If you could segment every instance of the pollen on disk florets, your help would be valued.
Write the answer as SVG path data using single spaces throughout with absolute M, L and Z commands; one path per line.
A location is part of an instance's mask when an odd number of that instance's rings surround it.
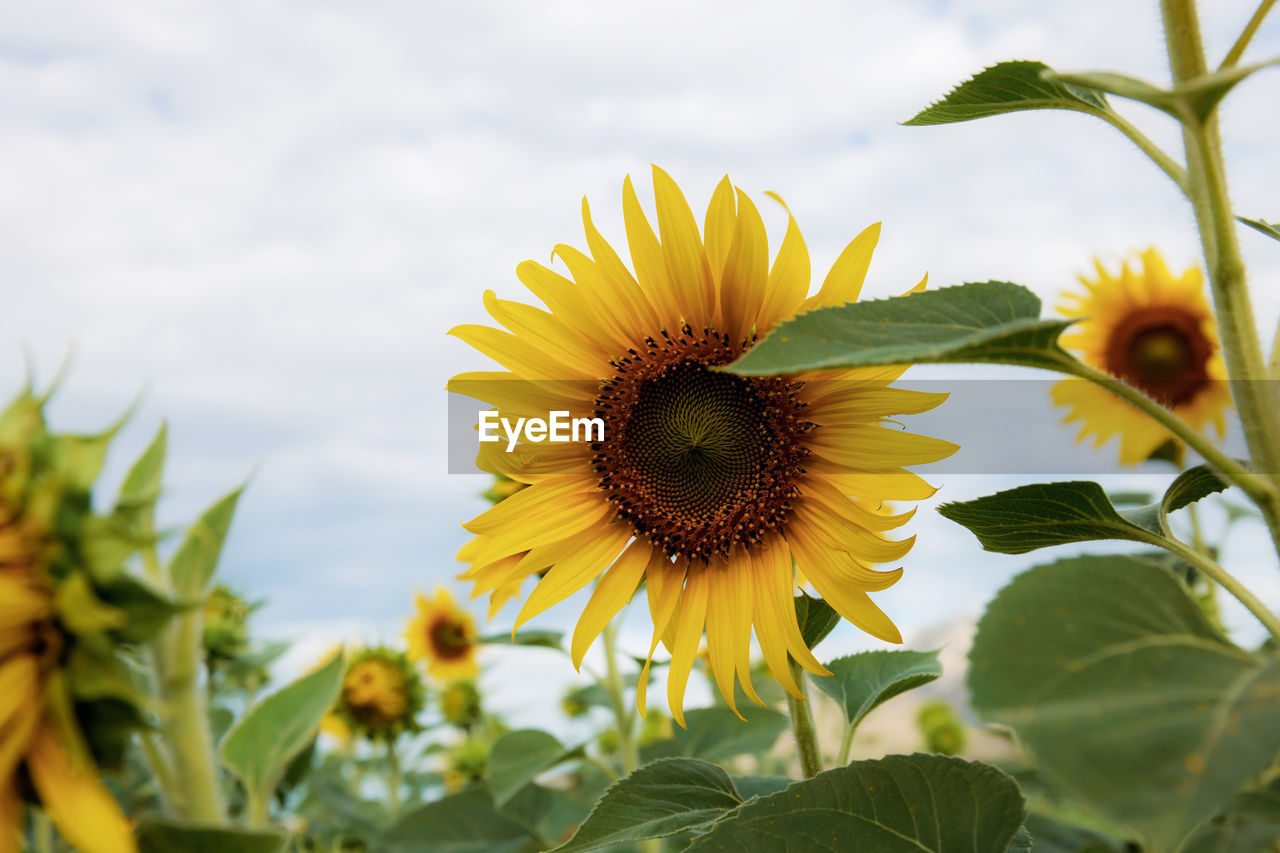
M 686 324 L 676 335 L 664 332 L 613 362 L 614 375 L 603 381 L 595 403 L 595 415 L 605 421 L 604 440 L 593 444 L 593 463 L 607 498 L 616 508 L 618 516 L 672 557 L 708 560 L 716 553 L 726 557 L 735 544 L 749 547 L 785 523 L 808 452 L 802 436 L 815 425 L 802 418 L 803 403 L 796 396 L 799 384 L 784 378 L 738 376 L 708 369 L 734 361 L 755 339 L 739 343 L 712 328 L 697 330 Z

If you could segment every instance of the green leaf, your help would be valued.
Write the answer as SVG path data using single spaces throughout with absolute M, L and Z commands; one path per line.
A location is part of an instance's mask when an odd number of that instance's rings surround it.
M 1242 783 L 1264 770 L 1280 748 L 1280 714 L 1275 714 L 1275 696 L 1280 694 L 1280 658 L 1256 656 L 1232 645 L 1216 630 L 1174 574 L 1147 560 L 1116 555 L 1075 558 L 1031 569 L 1000 592 L 980 622 L 970 657 L 969 683 L 975 708 L 987 719 L 1012 726 L 1045 770 L 1087 807 L 1148 837 L 1158 849 L 1173 849 L 1188 832 L 1220 810 Z
M 810 311 L 778 325 L 768 336 L 730 366 L 731 372 L 746 375 L 773 375 L 810 370 L 913 363 L 966 363 L 979 362 L 1022 365 L 1069 372 L 1077 362 L 1056 343 L 1062 331 L 1075 321 L 1068 319 L 1040 319 L 1041 300 L 1027 288 L 1012 283 L 989 281 L 942 288 L 883 300 L 857 302 Z
M 642 750 L 642 760 L 678 756 L 692 757 L 711 761 L 722 761 L 744 754 L 758 754 L 770 749 L 782 732 L 788 728 L 790 718 L 776 710 L 752 706 L 741 708 L 747 720 L 741 720 L 725 706 L 715 706 L 708 708 L 691 709 L 685 713 L 686 729 L 676 727 L 674 738 L 650 744 Z
M 167 452 L 167 427 L 162 424 L 153 440 L 130 468 L 120 488 L 113 513 L 123 517 L 133 517 L 140 530 L 148 532 L 154 529 L 154 505 L 161 488 L 161 480 Z
M 1245 66 L 1234 66 L 1213 72 L 1186 82 L 1175 88 L 1175 92 L 1183 98 L 1194 117 L 1203 122 L 1210 116 L 1220 102 L 1232 88 L 1257 71 L 1280 63 L 1280 57 L 1263 62 Z
M 830 677 L 811 676 L 812 682 L 840 705 L 848 725 L 856 726 L 870 711 L 894 696 L 928 683 L 941 676 L 942 670 L 937 651 L 880 650 L 865 652 L 838 658 L 824 664 L 833 673 Z
M 405 815 L 383 833 L 381 847 L 401 853 L 416 851 L 423 853 L 533 853 L 547 846 L 520 822 L 496 810 L 485 786 L 475 786 L 418 808 Z
M 228 530 L 243 487 L 233 491 L 215 503 L 188 529 L 185 539 L 170 562 L 169 571 L 174 588 L 182 598 L 197 598 L 201 596 L 215 571 Z
M 938 509 L 939 514 L 967 528 L 976 535 L 985 550 L 1007 554 L 1019 554 L 1045 547 L 1078 542 L 1117 539 L 1160 545 L 1162 537 L 1169 535 L 1167 514 L 1229 487 L 1228 483 L 1205 465 L 1182 472 L 1173 482 L 1159 503 L 1120 512 L 1114 506 L 1101 486 L 1089 481 L 1073 481 L 1023 486 L 968 501 L 943 504 Z
M 563 633 L 549 630 L 525 630 L 516 632 L 514 637 L 509 633 L 501 632 L 479 638 L 478 642 L 482 644 L 499 645 L 513 645 L 548 648 L 563 652 Z
M 526 785 L 541 773 L 561 763 L 584 755 L 583 746 L 568 748 L 553 736 L 544 731 L 533 729 L 524 729 L 503 734 L 493 745 L 488 762 L 488 783 L 496 805 L 501 808 Z
M 1032 849 L 1035 853 L 1122 853 L 1124 845 L 1090 829 L 1065 823 L 1033 811 L 1028 816 L 1025 827 L 1033 842 Z
M 775 794 L 785 789 L 796 781 L 788 777 L 782 776 L 741 775 L 733 777 L 734 786 L 743 800 Z
M 278 830 L 251 830 L 183 824 L 175 821 L 148 819 L 137 827 L 136 836 L 140 853 L 274 853 L 282 848 L 286 839 L 285 833 Z
M 840 616 L 824 599 L 812 597 L 803 591 L 794 600 L 795 611 L 802 637 L 807 647 L 812 650 L 840 623 Z
M 745 850 L 872 851 L 887 853 L 931 851 L 965 851 L 969 853 L 1006 853 L 1022 826 L 1027 812 L 1014 780 L 991 766 L 941 756 L 917 754 L 852 763 L 794 784 L 777 794 L 749 801 L 715 823 L 710 830 L 687 848 L 690 853 L 737 852 Z
M 743 801 L 725 770 L 708 762 L 685 758 L 669 758 L 646 764 L 609 788 L 572 839 L 556 849 L 557 853 L 578 853 L 646 839 L 664 838 L 706 826 Z
M 1259 853 L 1273 849 L 1268 845 L 1280 839 L 1280 779 L 1274 779 L 1266 789 L 1238 794 L 1225 810 L 1197 832 L 1182 849 L 1181 853 Z
M 113 633 L 120 642 L 135 644 L 147 642 L 159 632 L 180 608 L 163 596 L 145 579 L 122 573 L 112 579 L 99 584 L 99 593 L 106 603 L 125 612 L 129 618 L 127 624 Z
M 1280 225 L 1275 224 L 1262 219 L 1251 219 L 1243 217 L 1236 217 L 1239 221 L 1262 233 L 1275 239 L 1280 241 Z
M 1044 77 L 1052 71 L 1048 66 L 1038 61 L 1006 61 L 990 67 L 958 86 L 943 98 L 904 123 L 908 125 L 933 125 L 965 121 L 1026 110 L 1047 109 L 1073 110 L 1098 115 L 1111 111 L 1104 94 Z
M 225 766 L 240 779 L 250 793 L 264 799 L 272 795 L 293 758 L 310 744 L 317 734 L 322 719 L 337 698 L 345 670 L 345 655 L 338 654 L 318 670 L 291 683 L 253 707 L 228 733 L 220 748 L 220 755 Z

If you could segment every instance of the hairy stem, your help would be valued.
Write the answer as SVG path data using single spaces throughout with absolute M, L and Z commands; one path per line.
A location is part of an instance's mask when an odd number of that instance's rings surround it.
M 1275 5 L 1276 0 L 1263 0 L 1247 24 L 1239 37 L 1222 62 L 1220 69 L 1230 68 L 1238 63 L 1248 45 L 1271 8 Z
M 1151 542 L 1179 557 L 1216 582 L 1249 610 L 1278 642 L 1280 642 L 1280 619 L 1245 586 L 1217 562 L 1177 540 L 1161 537 L 1152 537 Z
M 793 659 L 789 663 L 793 679 L 800 689 L 802 697 L 796 697 L 788 693 L 786 699 L 803 775 L 806 779 L 811 778 L 821 772 L 823 768 L 810 701 L 808 697 L 807 676 Z
M 1269 491 L 1249 492 L 1262 512 L 1277 548 L 1280 549 L 1280 498 L 1275 487 L 1280 464 L 1280 404 L 1263 358 L 1232 214 L 1216 112 L 1202 120 L 1184 119 L 1183 130 L 1191 198 L 1206 260 L 1231 388 L 1255 470 L 1271 485 Z M 1160 0 L 1170 64 L 1175 84 L 1183 84 L 1208 73 L 1194 0 Z
M 1189 192 L 1188 178 L 1186 169 L 1126 119 L 1117 113 L 1108 111 L 1095 114 L 1119 130 L 1139 147 L 1179 188 L 1185 195 Z

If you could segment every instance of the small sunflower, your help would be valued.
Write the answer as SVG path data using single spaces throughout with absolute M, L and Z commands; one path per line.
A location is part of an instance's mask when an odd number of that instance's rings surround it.
M 352 654 L 334 712 L 335 719 L 328 723 L 326 730 L 342 740 L 342 726 L 349 732 L 372 741 L 392 741 L 403 733 L 418 731 L 420 727 L 417 718 L 424 705 L 425 689 L 419 676 L 403 653 L 387 647 L 380 646 L 361 650 Z
M 440 706 L 442 715 L 448 723 L 462 729 L 469 729 L 481 720 L 483 712 L 480 693 L 474 681 L 468 679 L 451 682 L 440 692 Z
M 434 597 L 428 598 L 420 594 L 416 598 L 417 613 L 410 619 L 406 631 L 410 657 L 417 661 L 425 661 L 429 675 L 441 681 L 459 680 L 473 678 L 479 671 L 477 660 L 477 633 L 474 619 L 468 612 L 457 605 L 447 588 L 437 587 Z
M 529 485 L 463 526 L 477 536 L 460 552 L 475 593 L 508 594 L 524 580 L 546 570 L 515 618 L 517 626 L 599 579 L 572 636 L 572 658 L 580 666 L 585 650 L 644 583 L 655 629 L 649 659 L 661 640 L 672 652 L 667 701 L 679 723 L 688 675 L 705 631 L 716 685 L 732 705 L 736 677 L 749 697 L 759 702 L 748 675 L 752 627 L 773 677 L 798 694 L 787 664 L 788 653 L 812 673 L 828 674 L 804 644 L 793 611 L 796 568 L 844 617 L 877 638 L 900 643 L 900 632 L 867 595 L 896 583 L 902 570 L 876 571 L 871 566 L 900 559 L 914 543 L 884 537 L 911 516 L 884 511 L 884 501 L 927 499 L 935 490 L 903 467 L 945 459 L 957 446 L 886 425 L 890 417 L 930 410 L 946 397 L 890 387 L 905 366 L 774 377 L 740 377 L 714 369 L 734 361 L 780 322 L 804 311 L 856 300 L 880 232 L 877 224 L 865 230 L 841 253 L 817 293 L 810 296 L 809 254 L 793 217 L 771 267 L 764 223 L 749 197 L 725 178 L 712 195 L 702 231 L 675 181 L 654 167 L 658 233 L 648 222 L 629 179 L 624 183 L 623 214 L 634 273 L 596 229 L 583 202 L 588 254 L 561 244 L 554 249 L 569 277 L 529 260 L 516 273 L 549 311 L 484 294 L 487 311 L 509 331 L 478 325 L 459 326 L 451 332 L 507 369 L 454 376 L 449 389 L 493 404 L 504 417 L 547 417 L 552 410 L 604 421 L 604 439 L 593 443 L 524 443 L 511 452 L 483 443 L 479 467 Z M 637 699 L 643 710 L 646 672 Z
M 1175 278 L 1155 248 L 1141 252 L 1137 269 L 1125 261 L 1115 277 L 1095 259 L 1096 279 L 1080 276 L 1085 292 L 1064 292 L 1060 312 L 1066 316 L 1086 318 L 1061 338 L 1064 346 L 1077 351 L 1088 364 L 1130 384 L 1168 408 L 1200 432 L 1212 423 L 1220 439 L 1225 431 L 1225 415 L 1231 401 L 1214 318 L 1204 294 L 1202 272 L 1193 266 Z M 1095 383 L 1069 378 L 1056 383 L 1051 392 L 1054 403 L 1070 409 L 1063 423 L 1081 421 L 1078 442 L 1092 436 L 1097 447 L 1119 434 L 1119 462 L 1133 466 L 1147 459 L 1174 437 L 1156 421 Z

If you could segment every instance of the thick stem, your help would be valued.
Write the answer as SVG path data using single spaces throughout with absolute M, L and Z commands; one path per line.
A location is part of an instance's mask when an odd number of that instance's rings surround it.
M 1280 404 L 1263 358 L 1232 213 L 1215 111 L 1202 121 L 1184 120 L 1183 131 L 1191 199 L 1204 251 L 1231 388 L 1254 467 L 1272 487 L 1263 499 L 1252 493 L 1270 529 L 1275 546 L 1280 550 L 1280 498 L 1275 490 L 1280 467 Z M 1170 64 L 1175 84 L 1182 84 L 1208 73 L 1194 0 L 1160 0 Z
M 204 688 L 200 681 L 202 644 L 202 614 L 197 607 L 175 617 L 173 622 L 162 632 L 154 646 L 159 692 L 164 707 L 161 732 L 172 761 L 176 796 L 174 802 L 181 816 L 193 821 L 217 825 L 225 824 L 226 816 L 219 780 Z
M 804 778 L 811 778 L 821 772 L 823 768 L 811 707 L 808 697 L 807 676 L 799 665 L 793 660 L 789 662 L 792 677 L 798 686 L 802 696 L 796 697 L 787 692 L 787 704 Z
M 629 774 L 639 767 L 638 751 L 633 735 L 634 716 L 624 697 L 623 683 L 617 663 L 617 651 L 616 647 L 617 629 L 614 623 L 610 622 L 603 631 L 605 657 L 607 666 L 605 684 L 615 717 L 619 749 L 623 761 L 624 771 Z

